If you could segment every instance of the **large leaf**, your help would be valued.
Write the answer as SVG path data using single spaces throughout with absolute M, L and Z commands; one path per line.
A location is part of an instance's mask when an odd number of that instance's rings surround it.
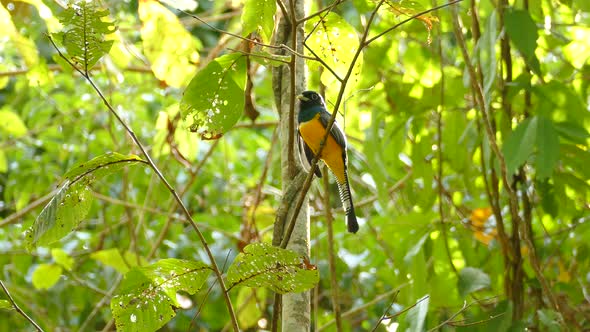
M 510 175 L 514 174 L 517 168 L 525 162 L 533 151 L 537 137 L 537 117 L 533 117 L 525 120 L 519 124 L 504 143 L 502 150 L 505 157 L 506 165 L 509 176 Z
M 301 292 L 309 289 L 315 286 L 319 280 L 319 274 L 315 266 L 311 265 L 305 258 L 290 250 L 280 248 L 264 243 L 254 243 L 245 247 L 243 253 L 239 254 L 227 272 L 227 279 L 230 287 L 241 285 L 251 287 L 267 287 L 280 294 Z
M 306 31 L 313 31 L 310 35 L 306 42 L 307 46 L 315 52 L 319 58 L 323 60 L 341 79 L 344 78 L 352 62 L 354 55 L 358 49 L 359 45 L 359 39 L 356 30 L 352 26 L 336 13 L 331 12 L 327 15 L 319 15 L 314 18 L 309 20 L 306 27 Z M 362 52 L 355 63 L 349 83 L 355 83 L 360 77 L 362 65 Z M 321 80 L 328 87 L 336 82 L 334 75 L 327 69 L 322 72 Z M 317 68 L 317 62 L 313 61 L 309 62 L 311 68 Z
M 506 30 L 512 41 L 516 47 L 524 57 L 527 63 L 536 74 L 541 75 L 539 61 L 535 54 L 537 46 L 538 33 L 536 24 L 527 10 L 509 8 L 505 15 L 505 24 Z
M 60 188 L 56 194 L 44 208 L 33 224 L 26 232 L 26 247 L 31 249 L 37 246 L 50 244 L 62 238 L 74 230 L 85 218 L 91 206 L 92 196 L 88 186 L 98 179 L 116 172 L 125 166 L 144 161 L 134 155 L 127 156 L 117 153 L 109 153 L 97 157 L 85 163 L 77 165 L 65 174 L 66 181 Z
M 182 291 L 193 294 L 201 289 L 211 271 L 210 267 L 203 263 L 199 262 L 170 258 L 161 260 L 147 267 L 135 267 L 126 274 L 118 292 L 111 301 L 111 309 L 116 323 L 117 331 L 154 331 L 160 328 L 175 316 L 175 308 L 180 306 L 177 300 L 177 292 Z
M 537 178 L 542 179 L 550 177 L 559 159 L 559 140 L 557 132 L 555 129 L 551 120 L 543 116 L 538 116 L 537 133 L 537 143 L 536 174 Z
M 244 94 L 246 79 L 246 57 L 238 53 L 233 53 L 216 58 L 196 74 L 184 92 L 181 104 L 181 111 L 184 118 L 192 117 L 191 131 L 197 132 L 205 139 L 213 139 L 218 138 L 231 128 L 239 119 L 243 112 L 245 102 Z
M 67 52 L 66 56 L 82 71 L 87 72 L 99 61 L 101 57 L 108 53 L 114 41 L 112 40 L 105 40 L 105 35 L 113 33 L 115 29 L 112 22 L 108 21 L 109 10 L 99 10 L 95 1 L 79 1 L 75 4 L 70 6 L 59 15 L 59 20 L 64 26 L 64 31 L 58 33 L 54 33 L 53 37 L 63 45 Z
M 253 32 L 259 31 L 264 41 L 270 41 L 274 27 L 274 16 L 276 9 L 276 0 L 245 0 L 244 7 L 241 18 L 243 30 L 243 36 Z
M 458 287 L 459 293 L 462 298 L 473 292 L 489 287 L 491 283 L 490 277 L 486 273 L 479 269 L 470 267 L 465 267 L 459 272 Z
M 186 86 L 192 76 L 196 73 L 199 59 L 199 51 L 202 47 L 201 42 L 188 31 L 181 23 L 176 15 L 156 1 L 139 1 L 138 6 L 139 17 L 142 23 L 141 29 L 141 33 L 143 48 L 146 56 L 150 62 L 150 66 L 155 76 L 169 85 L 177 88 Z

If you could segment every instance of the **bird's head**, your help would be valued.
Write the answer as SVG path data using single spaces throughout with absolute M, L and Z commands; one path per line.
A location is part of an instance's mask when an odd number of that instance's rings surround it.
M 323 100 L 321 96 L 317 92 L 313 91 L 304 91 L 302 94 L 297 96 L 300 101 L 299 122 L 307 121 L 314 117 L 318 113 L 325 110 L 325 105 Z
M 300 101 L 300 106 L 303 110 L 303 108 L 308 107 L 319 105 L 324 105 L 324 102 L 322 98 L 317 92 L 313 91 L 304 91 L 301 95 L 296 96 Z

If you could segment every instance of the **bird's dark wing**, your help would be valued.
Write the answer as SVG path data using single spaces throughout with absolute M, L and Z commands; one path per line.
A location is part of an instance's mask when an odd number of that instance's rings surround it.
M 309 172 L 311 168 L 311 164 L 313 159 L 315 156 L 311 149 L 305 142 L 299 133 L 299 154 L 301 156 L 305 156 L 305 158 L 301 158 L 302 163 L 305 169 Z M 315 175 L 319 178 L 323 177 L 322 176 L 319 166 L 318 167 L 317 163 L 314 171 Z
M 330 133 L 335 140 L 343 149 L 343 154 L 346 162 L 346 154 L 347 144 L 345 136 L 342 130 L 339 126 L 337 122 L 335 121 L 331 129 Z M 325 111 L 320 113 L 320 121 L 324 127 L 327 127 L 331 116 L 331 114 Z

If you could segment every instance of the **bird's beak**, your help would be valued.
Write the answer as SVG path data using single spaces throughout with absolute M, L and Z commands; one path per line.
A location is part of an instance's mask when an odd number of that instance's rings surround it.
M 302 95 L 297 95 L 296 98 L 303 101 L 309 101 L 310 99 Z

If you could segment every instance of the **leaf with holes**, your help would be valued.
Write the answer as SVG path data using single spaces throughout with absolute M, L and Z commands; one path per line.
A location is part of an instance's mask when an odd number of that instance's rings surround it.
M 66 57 L 81 70 L 87 73 L 100 59 L 103 56 L 109 52 L 114 41 L 112 40 L 105 40 L 105 35 L 110 34 L 116 31 L 112 22 L 107 21 L 109 14 L 109 10 L 99 10 L 95 1 L 80 1 L 75 4 L 69 5 L 67 9 L 63 11 L 59 17 L 60 22 L 64 25 L 64 31 L 51 35 L 66 48 Z
M 247 35 L 253 32 L 259 31 L 264 41 L 270 41 L 274 27 L 274 16 L 276 9 L 276 4 L 275 0 L 246 0 L 243 9 L 241 19 L 243 30 L 243 35 Z
M 256 243 L 248 245 L 244 248 L 244 252 L 239 254 L 229 269 L 227 275 L 227 279 L 230 287 L 241 285 L 249 287 L 267 287 L 280 294 L 301 292 L 309 289 L 315 286 L 319 280 L 319 274 L 315 266 L 310 264 L 305 257 L 299 255 L 291 250 L 283 249 L 264 243 Z
M 238 122 L 243 112 L 245 102 L 244 95 L 246 79 L 246 57 L 238 53 L 234 53 L 219 57 L 209 63 L 206 67 L 199 71 L 191 81 L 185 91 L 181 103 L 181 110 L 183 118 L 192 117 L 193 122 L 190 127 L 191 131 L 199 133 L 203 139 L 215 139 L 220 137 Z
M 154 331 L 160 328 L 175 316 L 175 308 L 180 306 L 177 300 L 177 292 L 181 291 L 194 294 L 201 289 L 211 271 L 210 267 L 200 262 L 170 258 L 161 260 L 149 266 L 134 268 L 126 273 L 119 291 L 111 301 L 111 309 L 116 323 L 117 331 Z
M 342 79 L 346 76 L 355 54 L 359 47 L 359 38 L 355 29 L 340 16 L 332 12 L 327 15 L 319 15 L 308 21 L 306 31 L 311 31 L 310 35 L 306 42 L 307 46 L 321 59 Z M 354 64 L 349 83 L 359 82 L 362 65 L 362 52 Z M 338 81 L 329 70 L 325 68 L 321 76 L 322 81 L 327 87 Z M 319 63 L 315 61 L 308 61 L 309 68 L 317 68 Z
M 59 189 L 56 194 L 44 208 L 33 224 L 25 233 L 25 246 L 30 250 L 37 246 L 50 244 L 62 238 L 74 230 L 86 216 L 91 207 L 92 197 L 88 186 L 98 179 L 116 172 L 125 166 L 144 161 L 135 155 L 126 156 L 118 153 L 108 153 L 76 166 L 65 174 L 66 181 Z

